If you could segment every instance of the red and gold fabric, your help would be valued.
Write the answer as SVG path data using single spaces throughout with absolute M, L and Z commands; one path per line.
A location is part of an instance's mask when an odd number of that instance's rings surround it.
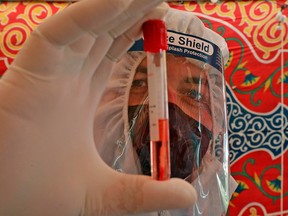
M 169 6 L 183 10 L 190 11 L 198 16 L 207 26 L 224 37 L 227 41 L 230 52 L 230 58 L 225 68 L 225 77 L 227 85 L 227 100 L 231 170 L 233 176 L 240 184 L 231 199 L 228 215 L 254 216 L 259 215 L 288 215 L 288 85 L 288 31 L 287 22 L 279 24 L 275 15 L 280 11 L 281 5 L 287 5 L 288 1 L 278 0 L 280 1 L 222 1 L 216 4 L 208 3 L 184 2 L 172 2 Z M 47 18 L 69 6 L 70 2 L 49 3 L 41 2 L 1 2 L 0 7 L 0 76 L 4 73 L 13 60 L 32 31 L 37 25 Z M 288 16 L 288 8 L 282 13 Z

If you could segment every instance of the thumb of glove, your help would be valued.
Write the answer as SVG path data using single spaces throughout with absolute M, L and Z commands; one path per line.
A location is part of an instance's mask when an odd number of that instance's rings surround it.
M 88 200 L 85 210 L 88 215 L 123 215 L 137 213 L 149 212 L 167 209 L 187 208 L 192 206 L 196 201 L 197 196 L 193 186 L 184 180 L 175 178 L 165 181 L 160 181 L 152 180 L 151 177 L 138 175 L 134 175 L 119 173 L 107 167 L 108 171 L 106 177 L 105 186 L 103 186 L 102 193 L 101 202 L 94 202 L 94 195 L 99 194 L 98 184 L 92 184 L 93 190 L 88 190 L 90 194 L 87 194 Z M 95 206 L 94 203 L 98 204 L 102 202 L 102 206 Z M 93 182 L 99 182 L 99 178 Z

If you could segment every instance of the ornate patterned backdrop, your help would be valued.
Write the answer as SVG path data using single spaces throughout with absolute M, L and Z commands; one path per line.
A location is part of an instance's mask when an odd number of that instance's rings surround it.
M 213 4 L 209 3 L 197 4 L 192 2 L 170 3 L 171 7 L 192 12 L 202 19 L 206 26 L 217 32 L 225 38 L 228 44 L 230 52 L 230 59 L 226 66 L 225 75 L 227 86 L 227 102 L 229 118 L 229 135 L 231 168 L 232 176 L 238 181 L 239 185 L 230 202 L 229 215 L 288 215 L 288 98 L 288 46 L 287 25 L 282 25 L 282 30 L 278 30 L 278 22 L 275 14 L 280 10 L 280 6 L 288 3 L 288 1 L 225 1 L 220 4 Z M 37 3 L 1 2 L 0 7 L 0 75 L 4 73 L 6 69 L 13 60 L 32 30 L 40 23 L 48 17 L 67 7 L 70 3 Z M 287 17 L 288 9 L 283 11 Z
M 282 4 L 288 3 L 287 1 L 226 1 L 221 4 L 197 4 L 190 2 L 170 4 L 173 7 L 193 12 L 210 28 L 217 32 L 226 39 L 230 52 L 230 58 L 225 70 L 225 75 L 227 86 L 227 101 L 229 120 L 229 134 L 231 169 L 232 174 L 239 184 L 238 188 L 232 197 L 229 208 L 229 215 L 288 215 L 288 123 L 288 48 L 287 25 L 281 25 L 282 29 L 280 31 L 276 15 Z M 286 53 L 280 51 L 286 49 Z

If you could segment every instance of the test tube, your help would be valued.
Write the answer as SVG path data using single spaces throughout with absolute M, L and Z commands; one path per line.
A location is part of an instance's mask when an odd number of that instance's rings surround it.
M 167 72 L 166 69 L 166 51 L 168 47 L 167 42 L 167 30 L 164 21 L 160 20 L 148 20 L 143 25 L 144 50 L 147 54 L 147 71 L 149 103 L 149 117 L 150 139 L 151 174 L 153 179 L 160 180 L 166 180 L 170 178 L 170 150 L 169 131 L 168 108 Z

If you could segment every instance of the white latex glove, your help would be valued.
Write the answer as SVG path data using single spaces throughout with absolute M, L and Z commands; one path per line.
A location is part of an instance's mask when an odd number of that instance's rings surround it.
M 84 0 L 70 6 L 61 13 L 55 15 L 39 26 L 31 35 L 29 39 L 8 70 L 0 81 L 0 216 L 51 216 L 118 215 L 164 209 L 187 207 L 193 204 L 196 196 L 193 187 L 185 181 L 177 179 L 161 182 L 155 181 L 146 176 L 130 175 L 116 172 L 110 168 L 101 160 L 95 147 L 93 132 L 94 112 L 109 77 L 113 61 L 128 49 L 135 39 L 140 36 L 142 23 L 149 18 L 162 18 L 167 10 L 167 5 L 155 8 L 162 1 L 156 0 Z

